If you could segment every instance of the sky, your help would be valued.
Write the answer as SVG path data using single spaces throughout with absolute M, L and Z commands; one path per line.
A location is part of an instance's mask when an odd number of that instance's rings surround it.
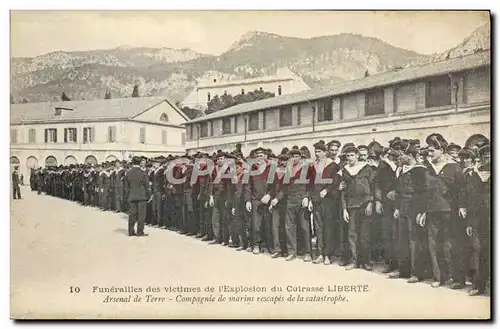
M 188 48 L 200 53 L 218 55 L 224 52 L 244 34 L 250 31 L 262 31 L 286 36 L 306 38 L 344 33 L 350 33 L 379 38 L 393 45 L 423 54 L 440 53 L 457 45 L 477 28 L 489 22 L 489 14 L 485 12 L 406 12 L 368 11 L 362 12 L 314 11 L 122 11 L 11 11 L 11 57 L 33 57 L 55 51 L 71 51 L 115 48 L 120 46 L 147 47 Z

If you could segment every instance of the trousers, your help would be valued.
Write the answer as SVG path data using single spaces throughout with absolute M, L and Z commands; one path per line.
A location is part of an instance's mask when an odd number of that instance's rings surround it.
M 315 231 L 317 240 L 317 244 L 318 254 L 325 257 L 329 257 L 333 256 L 334 252 L 333 225 L 333 201 L 327 198 L 313 203 L 313 214 Z
M 301 234 L 303 238 L 304 248 L 304 252 L 307 254 L 311 254 L 311 239 L 310 235 L 311 231 L 310 225 L 310 221 L 305 219 L 303 215 L 303 210 L 301 202 L 291 202 L 289 201 L 287 205 L 285 226 L 287 239 L 287 250 L 290 255 L 297 255 L 297 231 Z
M 396 246 L 398 251 L 395 255 L 397 255 L 398 265 L 401 277 L 408 277 L 415 276 L 422 280 L 424 279 L 425 263 L 427 259 L 425 256 L 427 241 L 427 229 L 417 224 L 416 221 L 417 213 L 411 210 L 411 203 L 402 203 L 400 208 L 399 227 L 398 242 Z
M 129 216 L 128 229 L 129 235 L 133 235 L 135 232 L 135 225 L 137 222 L 137 234 L 139 235 L 144 233 L 144 229 L 146 213 L 146 209 L 147 201 L 131 201 L 129 208 Z
M 470 237 L 472 248 L 471 258 L 472 280 L 473 286 L 482 293 L 485 291 L 490 274 L 490 231 L 489 212 L 480 212 L 473 215 L 478 216 L 478 226 L 473 228 L 472 236 Z
M 224 198 L 218 198 L 214 200 L 214 205 L 212 209 L 212 227 L 214 234 L 214 239 L 219 242 L 223 242 L 228 243 L 229 241 L 229 226 L 227 220 L 227 211 Z
M 367 265 L 371 263 L 371 245 L 370 247 L 371 239 L 371 218 L 365 215 L 365 207 L 358 208 L 354 208 L 348 209 L 349 216 L 348 231 L 348 238 L 351 255 L 351 262 L 356 265 L 367 264 Z
M 427 214 L 428 236 L 429 249 L 434 280 L 443 283 L 450 278 L 453 272 L 451 255 L 452 243 L 450 216 L 450 212 L 432 212 Z

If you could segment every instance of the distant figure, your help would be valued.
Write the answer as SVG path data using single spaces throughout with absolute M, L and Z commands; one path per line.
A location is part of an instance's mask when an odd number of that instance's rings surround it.
M 132 168 L 126 173 L 124 181 L 125 188 L 128 192 L 129 210 L 129 219 L 128 230 L 129 236 L 147 236 L 144 231 L 147 203 L 151 197 L 151 193 L 148 176 L 146 172 L 142 170 L 140 166 L 141 162 L 141 157 L 133 157 L 132 162 Z M 137 232 L 135 232 L 135 225 L 137 222 Z
M 23 187 L 24 185 L 24 176 L 21 172 L 20 177 L 20 183 Z
M 20 181 L 18 169 L 20 167 L 16 166 L 12 174 L 12 178 L 13 194 L 13 198 L 16 199 L 21 199 L 20 185 Z

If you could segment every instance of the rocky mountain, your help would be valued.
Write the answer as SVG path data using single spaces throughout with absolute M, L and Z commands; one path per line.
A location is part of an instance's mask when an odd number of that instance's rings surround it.
M 476 53 L 477 52 L 490 49 L 490 24 L 488 23 L 476 29 L 471 35 L 466 38 L 458 45 L 434 57 L 433 60 L 442 60 L 459 57 Z
M 215 77 L 219 80 L 226 80 L 248 78 L 274 74 L 277 68 L 285 66 L 299 74 L 311 87 L 320 86 L 363 77 L 366 71 L 373 75 L 393 68 L 419 64 L 430 60 L 431 57 L 393 46 L 379 39 L 351 34 L 342 34 L 305 39 L 288 37 L 262 32 L 250 32 L 244 35 L 225 52 L 219 56 L 203 55 L 187 49 L 119 47 L 114 49 L 79 52 L 55 52 L 32 58 L 13 58 L 11 62 L 11 93 L 17 102 L 27 98 L 28 102 L 54 100 L 59 99 L 63 91 L 72 99 L 86 99 L 103 98 L 108 89 L 114 98 L 130 96 L 134 85 L 139 84 L 140 95 L 164 95 L 175 101 L 182 101 L 198 81 L 210 79 Z

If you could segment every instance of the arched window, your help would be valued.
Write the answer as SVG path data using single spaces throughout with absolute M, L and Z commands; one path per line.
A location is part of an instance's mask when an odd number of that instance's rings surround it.
M 97 158 L 92 155 L 90 155 L 85 158 L 85 164 L 89 164 L 96 165 L 98 163 Z
M 26 161 L 26 167 L 30 169 L 33 168 L 37 168 L 38 166 L 38 162 L 37 158 L 33 156 L 29 156 Z
M 50 167 L 57 166 L 57 161 L 55 157 L 53 156 L 48 156 L 45 160 L 45 165 L 46 167 Z
M 72 165 L 73 163 L 73 165 L 77 164 L 77 160 L 74 156 L 70 155 L 66 157 L 64 161 L 64 165 L 69 166 L 67 165 Z
M 160 121 L 164 122 L 168 122 L 169 121 L 168 117 L 166 113 L 162 113 L 160 117 Z
M 118 158 L 117 157 L 113 155 L 110 155 L 106 157 L 105 161 L 108 162 L 114 162 L 118 160 Z
M 14 156 L 10 157 L 10 163 L 12 166 L 19 165 L 20 163 L 20 162 L 19 158 L 18 158 Z

